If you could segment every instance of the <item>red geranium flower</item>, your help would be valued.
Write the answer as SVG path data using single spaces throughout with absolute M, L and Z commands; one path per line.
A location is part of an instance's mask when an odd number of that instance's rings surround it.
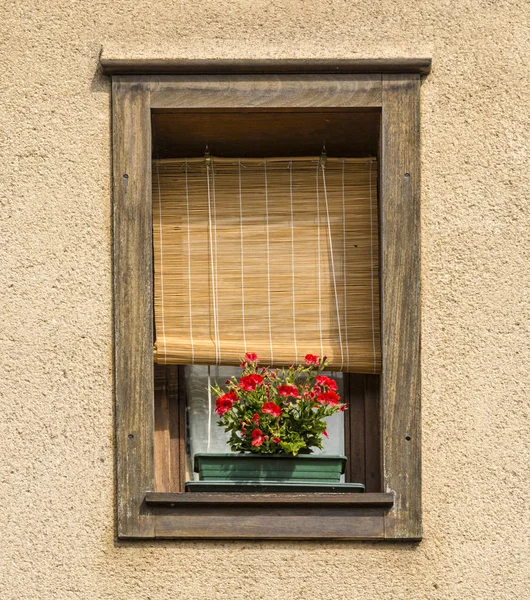
M 318 367 L 319 361 L 319 357 L 316 355 L 311 354 L 307 354 L 305 357 L 305 360 L 306 364 L 311 365 L 317 365 Z
M 252 433 L 252 440 L 251 445 L 254 446 L 258 446 L 262 445 L 265 440 L 265 439 L 261 430 L 259 429 L 255 429 Z
M 258 357 L 256 353 L 246 353 L 245 356 L 245 361 L 252 363 L 256 363 L 260 361 L 259 360 Z
M 322 432 L 325 437 L 328 438 L 329 438 L 329 436 L 327 432 L 327 430 L 325 430 Z
M 252 418 L 252 422 L 255 424 L 258 424 L 259 422 L 259 414 L 257 413 L 255 413 Z
M 322 375 L 316 377 L 316 381 L 319 385 L 323 386 L 327 386 L 330 390 L 337 391 L 338 387 L 336 381 L 326 376 Z
M 322 404 L 327 404 L 331 406 L 338 405 L 340 398 L 334 391 L 327 391 L 329 392 L 319 393 L 317 397 L 317 401 Z
M 254 374 L 244 376 L 239 380 L 239 385 L 243 390 L 248 391 L 254 391 L 258 385 L 262 383 L 263 379 L 262 375 Z
M 232 408 L 234 401 L 238 399 L 233 392 L 232 393 L 226 394 L 216 399 L 216 411 L 219 416 L 221 416 Z
M 280 407 L 276 404 L 273 402 L 267 402 L 263 404 L 262 412 L 264 413 L 273 415 L 274 417 L 278 417 L 281 415 L 282 411 Z
M 278 394 L 282 396 L 291 396 L 297 398 L 299 394 L 298 391 L 297 387 L 292 385 L 280 385 L 278 388 Z
M 280 438 L 276 437 L 273 437 L 272 440 L 273 442 L 278 444 L 279 443 L 281 442 Z

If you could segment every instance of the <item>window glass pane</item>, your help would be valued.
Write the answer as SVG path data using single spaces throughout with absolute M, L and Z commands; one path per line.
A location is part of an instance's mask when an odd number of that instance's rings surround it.
M 203 365 L 190 365 L 185 367 L 185 371 L 187 402 L 187 480 L 197 480 L 199 475 L 193 472 L 193 458 L 196 453 L 231 453 L 230 448 L 227 443 L 229 436 L 218 423 L 219 418 L 215 411 L 215 398 L 212 394 L 210 403 L 207 389 L 209 384 L 224 386 L 226 380 L 233 375 L 240 377 L 242 371 L 239 367 L 227 366 L 210 366 L 210 383 L 208 377 L 208 367 Z M 344 454 L 344 413 L 340 412 L 327 419 L 327 430 L 329 437 L 323 439 L 323 450 L 313 449 L 314 454 L 327 454 L 340 455 Z M 339 394 L 343 399 L 343 373 L 325 371 L 324 374 L 336 380 L 339 388 Z

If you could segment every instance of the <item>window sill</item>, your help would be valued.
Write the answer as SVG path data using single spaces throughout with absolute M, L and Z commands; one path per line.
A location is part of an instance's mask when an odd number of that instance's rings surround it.
M 181 492 L 177 493 L 148 492 L 145 497 L 145 502 L 147 506 L 168 507 L 173 507 L 195 505 L 217 505 L 260 506 L 266 505 L 283 506 L 311 506 L 318 505 L 370 507 L 392 507 L 394 503 L 394 493 L 366 493 L 362 494 L 334 493 L 282 493 L 274 494 L 262 493 L 258 494 L 236 493 Z
M 385 517 L 394 505 L 394 493 L 345 494 L 337 493 L 299 493 L 261 494 L 188 492 L 174 493 L 147 492 L 140 513 L 151 522 L 152 530 L 145 537 L 165 539 L 273 539 L 296 540 L 385 540 Z M 139 536 L 120 535 L 119 538 L 134 538 Z

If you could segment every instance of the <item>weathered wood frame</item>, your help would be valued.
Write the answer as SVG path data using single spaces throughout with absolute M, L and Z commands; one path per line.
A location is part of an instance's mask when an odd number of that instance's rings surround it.
M 273 74 L 282 68 L 269 67 L 270 75 L 136 75 L 147 71 L 145 63 L 136 71 L 128 60 L 120 76 L 117 61 L 112 61 L 112 107 L 113 117 L 115 360 L 118 538 L 227 538 L 421 540 L 420 322 L 419 139 L 419 96 L 421 75 L 425 73 L 425 59 L 414 69 L 409 62 L 403 74 L 387 60 L 377 73 L 366 74 L 364 67 L 339 74 L 308 74 L 307 64 L 298 75 L 289 62 L 288 74 Z M 313 107 L 330 108 L 376 107 L 381 110 L 380 205 L 382 332 L 383 365 L 380 394 L 383 492 L 353 497 L 326 494 L 248 495 L 155 494 L 154 442 L 155 422 L 154 416 L 151 171 L 151 108 L 172 108 L 293 109 Z

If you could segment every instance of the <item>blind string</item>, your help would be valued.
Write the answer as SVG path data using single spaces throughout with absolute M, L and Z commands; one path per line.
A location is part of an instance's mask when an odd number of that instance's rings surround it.
M 241 289 L 242 321 L 243 339 L 244 351 L 246 354 L 247 350 L 246 332 L 245 315 L 245 295 L 244 272 L 244 253 L 243 230 L 243 213 L 242 190 L 241 161 L 238 159 L 239 194 L 240 214 L 240 250 L 241 272 Z
M 374 373 L 378 372 L 377 371 L 376 347 L 375 336 L 375 327 L 374 304 L 374 278 L 373 255 L 373 223 L 372 190 L 372 167 L 373 161 L 370 159 L 369 168 L 369 194 L 370 216 L 370 237 L 371 283 L 371 307 L 372 329 L 372 343 L 373 349 Z
M 323 162 L 321 162 L 322 178 L 325 203 L 327 220 L 329 241 L 331 265 L 336 308 L 337 320 L 339 339 L 339 343 L 341 355 L 341 370 L 344 363 L 344 356 L 340 318 L 340 314 L 338 297 L 336 277 L 334 262 L 334 257 L 332 240 L 331 225 L 328 202 L 326 181 L 325 172 L 325 166 Z
M 293 162 L 292 158 L 289 164 L 290 182 L 290 201 L 291 223 L 291 245 L 292 255 L 291 253 L 292 261 L 292 296 L 293 318 L 293 332 L 294 338 L 295 362 L 298 363 L 298 350 L 297 345 L 296 322 L 295 286 L 295 252 L 294 229 L 293 191 Z
M 271 312 L 271 296 L 270 273 L 270 251 L 269 228 L 269 217 L 268 194 L 268 183 L 267 164 L 267 160 L 264 158 L 265 191 L 266 222 L 266 238 L 267 260 L 267 270 L 268 292 L 268 322 L 269 328 L 270 350 L 271 354 L 270 363 L 272 365 L 274 361 L 273 352 L 272 331 Z
M 350 360 L 349 351 L 348 323 L 347 304 L 347 266 L 346 235 L 346 221 L 345 198 L 345 159 L 342 159 L 342 213 L 343 235 L 343 282 L 344 304 L 344 323 L 345 329 L 346 351 L 346 361 L 348 365 Z
M 216 364 L 220 364 L 221 360 L 221 344 L 220 337 L 219 314 L 219 296 L 218 273 L 218 247 L 217 224 L 216 197 L 216 188 L 215 173 L 214 160 L 212 157 L 211 162 L 212 185 L 213 215 L 214 239 L 214 255 L 215 277 L 215 285 L 214 289 L 215 293 L 216 301 L 215 305 L 216 309 L 216 320 L 217 326 L 216 330 L 217 360 Z
M 162 333 L 164 348 L 164 364 L 167 360 L 167 342 L 165 332 L 165 317 L 164 308 L 165 304 L 164 299 L 164 284 L 163 251 L 162 210 L 161 192 L 159 170 L 159 161 L 156 161 L 157 184 L 158 190 L 159 221 L 159 233 L 160 255 L 160 265 L 161 309 Z
M 209 230 L 210 253 L 213 259 L 210 261 L 211 267 L 212 289 L 213 319 L 214 325 L 214 341 L 215 347 L 216 363 L 220 362 L 219 361 L 218 333 L 217 314 L 217 308 L 216 297 L 217 299 L 216 289 L 215 270 L 213 256 L 214 249 L 213 248 L 212 214 L 211 203 L 210 178 L 210 167 L 207 163 L 206 167 L 207 183 L 208 216 L 209 225 L 208 232 Z
M 186 203 L 187 225 L 187 242 L 188 264 L 188 290 L 189 312 L 189 317 L 190 323 L 189 327 L 190 331 L 191 359 L 192 365 L 194 362 L 194 343 L 192 321 L 192 297 L 191 274 L 191 254 L 190 231 L 189 193 L 188 180 L 188 164 L 186 158 L 185 163 L 185 189 Z
M 316 174 L 316 197 L 317 219 L 317 251 L 318 273 L 318 299 L 319 321 L 320 345 L 320 355 L 324 356 L 323 343 L 322 312 L 321 278 L 321 252 L 320 229 L 320 218 L 319 195 L 319 163 L 317 163 Z

